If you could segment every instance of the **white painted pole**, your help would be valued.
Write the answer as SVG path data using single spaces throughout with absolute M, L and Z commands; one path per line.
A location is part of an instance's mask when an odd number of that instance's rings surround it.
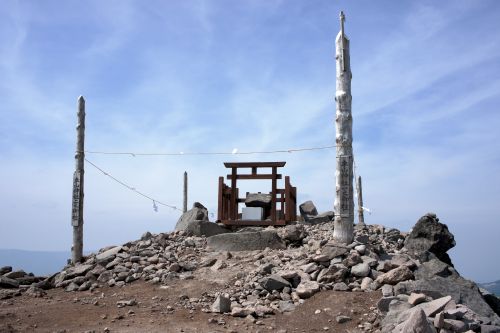
M 77 121 L 77 140 L 75 158 L 75 170 L 73 180 L 72 213 L 73 238 L 72 253 L 72 263 L 75 264 L 82 260 L 83 252 L 83 210 L 84 188 L 84 148 L 85 126 L 85 101 L 82 95 L 78 98 Z
M 336 94 L 335 98 L 336 102 L 336 181 L 336 196 L 334 205 L 335 215 L 333 236 L 336 241 L 349 244 L 353 241 L 354 231 L 354 213 L 353 186 L 352 182 L 353 178 L 352 135 L 352 119 L 351 106 L 352 102 L 351 89 L 351 84 L 352 74 L 350 69 L 349 40 L 344 34 L 344 23 L 345 17 L 342 11 L 340 17 L 341 29 L 336 38 Z
M 365 226 L 364 217 L 363 205 L 362 188 L 362 181 L 361 176 L 358 176 L 357 187 L 358 207 L 358 225 L 361 226 Z
M 187 171 L 184 172 L 183 192 L 183 213 L 186 213 L 187 211 L 187 205 L 188 197 L 187 199 L 188 193 L 188 178 Z

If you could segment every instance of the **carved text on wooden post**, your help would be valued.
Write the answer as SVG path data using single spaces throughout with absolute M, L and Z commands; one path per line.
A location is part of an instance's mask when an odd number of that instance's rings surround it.
M 72 212 L 72 226 L 78 226 L 79 224 L 80 217 L 81 197 L 81 172 L 78 170 L 74 172 L 73 185 L 73 191 Z
M 340 196 L 339 200 L 340 204 L 340 215 L 346 217 L 350 216 L 350 207 L 352 200 L 351 194 L 352 182 L 352 178 L 350 170 L 351 156 L 339 156 L 340 168 L 341 187 L 340 188 Z

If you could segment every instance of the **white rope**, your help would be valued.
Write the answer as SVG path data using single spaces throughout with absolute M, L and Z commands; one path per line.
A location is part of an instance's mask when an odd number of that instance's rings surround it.
M 171 208 L 175 210 L 182 211 L 182 210 L 172 205 L 166 204 L 143 193 L 137 190 L 136 188 L 129 185 L 113 176 L 92 162 L 85 158 L 85 161 L 101 172 L 106 176 L 123 186 L 136 193 L 152 201 L 153 203 L 153 209 L 156 213 L 158 210 L 158 208 L 156 204 L 158 204 Z
M 84 151 L 85 153 L 90 154 L 117 155 L 129 155 L 133 157 L 138 156 L 167 156 L 202 155 L 240 155 L 263 154 L 267 154 L 288 153 L 308 151 L 321 150 L 331 149 L 337 147 L 337 144 L 332 146 L 315 147 L 303 148 L 298 148 L 278 150 L 268 151 L 239 151 L 236 147 L 230 152 L 167 152 L 155 152 L 151 153 L 133 152 L 122 152 L 100 151 Z

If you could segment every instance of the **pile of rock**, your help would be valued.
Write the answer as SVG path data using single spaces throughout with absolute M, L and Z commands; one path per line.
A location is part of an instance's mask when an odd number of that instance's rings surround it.
M 0 288 L 17 288 L 20 286 L 28 286 L 33 283 L 37 283 L 45 278 L 36 276 L 32 273 L 27 273 L 22 270 L 13 271 L 11 266 L 0 267 Z
M 12 297 L 21 295 L 22 292 L 25 292 L 29 295 L 36 297 L 42 297 L 45 293 L 41 289 L 36 287 L 37 284 L 42 284 L 46 277 L 35 276 L 33 273 L 27 273 L 23 270 L 19 270 L 13 271 L 11 266 L 5 266 L 0 268 L 0 299 L 7 299 Z
M 83 291 L 97 288 L 101 285 L 105 284 L 109 286 L 121 286 L 139 279 L 166 284 L 169 279 L 174 278 L 186 279 L 191 277 L 193 271 L 198 268 L 205 251 L 205 240 L 201 238 L 184 236 L 182 232 L 166 233 L 155 235 L 147 232 L 137 241 L 127 243 L 121 246 L 110 247 L 102 249 L 99 253 L 88 256 L 83 263 L 67 267 L 62 271 L 51 278 L 54 288 L 64 288 L 68 291 Z
M 357 291 L 373 291 L 388 283 L 393 284 L 414 278 L 411 268 L 416 268 L 416 262 L 407 254 L 399 253 L 405 237 L 395 229 L 386 230 L 380 226 L 372 226 L 356 230 L 355 242 L 348 245 L 337 244 L 333 240 L 331 223 L 310 225 L 295 224 L 276 230 L 272 228 L 261 229 L 253 228 L 242 233 L 234 233 L 208 237 L 207 242 L 210 250 L 213 243 L 220 251 L 219 245 L 224 244 L 224 250 L 231 246 L 235 258 L 222 260 L 228 269 L 234 265 L 241 270 L 231 287 L 220 290 L 212 310 L 216 308 L 218 312 L 225 312 L 219 306 L 222 299 L 227 306 L 223 308 L 234 316 L 263 316 L 270 313 L 292 311 L 310 297 L 322 290 Z M 263 250 L 248 251 L 258 242 L 251 241 L 251 247 L 243 241 L 251 233 L 255 240 L 261 239 L 268 247 Z M 270 233 L 280 241 L 270 242 Z M 224 238 L 224 242 L 212 241 Z M 271 245 L 281 244 L 273 249 Z
M 393 298 L 388 305 L 384 302 L 382 310 L 388 312 L 382 322 L 382 332 L 400 333 L 419 332 L 426 333 L 473 332 L 500 332 L 500 327 L 493 325 L 490 318 L 479 315 L 465 305 L 456 303 L 451 296 L 447 296 L 435 299 L 422 293 L 412 293 L 408 295 L 401 294 Z
M 433 213 L 423 216 L 409 235 L 378 225 L 363 226 L 355 229 L 354 243 L 346 245 L 334 243 L 332 222 L 289 225 L 283 228 L 244 228 L 234 233 L 208 220 L 205 207 L 196 203 L 192 210 L 182 216 L 178 224 L 180 230 L 156 235 L 147 232 L 139 240 L 119 246 L 107 247 L 89 256 L 80 264 L 65 267 L 62 271 L 43 280 L 32 277 L 29 293 L 43 295 L 43 289 L 55 287 L 71 291 L 92 290 L 104 285 L 120 287 L 140 279 L 154 283 L 168 285 L 172 279 L 211 279 L 224 276 L 220 289 L 207 291 L 202 298 L 194 300 L 187 298 L 182 301 L 185 308 L 225 313 L 241 317 L 262 317 L 273 313 L 292 311 L 320 290 L 330 290 L 359 292 L 381 290 L 383 294 L 378 306 L 379 315 L 386 316 L 381 326 L 386 332 L 408 326 L 408 322 L 436 317 L 441 312 L 435 326 L 443 332 L 461 332 L 463 327 L 477 331 L 500 325 L 500 320 L 488 303 L 499 302 L 495 296 L 484 298 L 475 284 L 462 278 L 447 261 L 446 251 L 454 244 L 453 235 L 439 222 Z M 417 302 L 426 302 L 432 306 L 447 299 L 446 305 L 431 313 Z M 10 272 L 2 272 L 1 286 L 19 287 L 7 276 Z M 375 319 L 366 330 L 377 330 L 379 321 Z M 208 237 L 198 235 L 200 230 L 206 233 L 215 229 L 215 234 Z M 413 309 L 421 309 L 425 313 L 406 311 Z M 203 228 L 204 224 L 216 225 L 210 229 Z M 451 320 L 464 322 L 464 326 Z

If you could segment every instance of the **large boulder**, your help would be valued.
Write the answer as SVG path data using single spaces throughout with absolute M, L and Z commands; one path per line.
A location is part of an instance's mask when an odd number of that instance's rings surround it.
M 302 282 L 297 286 L 296 291 L 297 295 L 301 298 L 304 299 L 308 298 L 312 296 L 320 290 L 320 286 L 318 282 L 314 281 L 305 281 L 303 282 Z
M 15 279 L 26 276 L 27 275 L 25 271 L 21 270 L 16 270 L 18 271 L 12 271 L 8 273 L 4 274 L 4 277 L 12 279 Z
M 340 264 L 336 264 L 321 270 L 316 279 L 317 281 L 321 283 L 342 282 L 347 274 L 348 272 L 347 268 L 344 265 Z
M 415 280 L 422 279 L 430 279 L 436 276 L 447 277 L 451 275 L 458 276 L 458 274 L 454 268 L 443 262 L 438 259 L 432 259 L 426 262 L 425 262 L 418 266 L 417 270 L 415 272 Z
M 12 267 L 10 266 L 4 266 L 0 268 L 0 275 L 3 275 L 8 273 L 12 271 Z
M 202 236 L 208 237 L 224 233 L 230 232 L 229 230 L 213 222 L 195 220 L 197 221 L 190 221 L 187 225 L 185 230 L 188 235 L 201 237 Z
M 207 238 L 207 246 L 214 251 L 244 251 L 263 250 L 267 247 L 274 249 L 285 249 L 286 246 L 282 239 L 277 235 L 276 231 L 272 230 L 262 230 L 264 231 L 252 232 L 226 233 L 213 236 Z
M 349 252 L 349 248 L 348 247 L 341 244 L 327 243 L 321 250 L 321 254 L 327 256 L 329 260 L 339 257 Z
M 96 259 L 98 262 L 101 261 L 110 261 L 122 250 L 122 246 L 115 246 L 96 255 Z
M 355 264 L 352 268 L 351 266 L 351 274 L 356 277 L 364 277 L 368 276 L 371 270 L 369 265 L 365 263 L 360 263 L 356 265 Z
M 299 205 L 299 210 L 301 215 L 303 219 L 305 224 L 316 224 L 328 222 L 334 219 L 334 211 L 329 211 L 319 214 L 313 202 L 309 200 Z
M 487 290 L 482 288 L 479 288 L 480 292 L 484 299 L 497 315 L 500 316 L 500 298 L 491 293 Z
M 226 295 L 219 295 L 214 302 L 211 307 L 211 311 L 215 313 L 226 313 L 231 312 L 231 303 L 230 298 Z
M 280 276 L 276 274 L 274 274 L 263 278 L 259 280 L 259 284 L 265 289 L 271 292 L 275 290 L 279 290 L 280 292 L 283 288 L 287 287 L 291 287 L 291 284 L 286 280 Z
M 425 315 L 429 317 L 433 317 L 439 312 L 443 310 L 446 306 L 452 299 L 452 297 L 450 296 L 445 296 L 440 298 L 439 298 L 432 301 L 423 303 L 418 305 L 418 308 L 422 309 L 424 311 Z
M 305 219 L 310 216 L 314 216 L 318 215 L 318 212 L 316 207 L 313 202 L 309 200 L 299 205 L 299 209 L 300 213 L 304 218 Z
M 257 207 L 266 208 L 271 207 L 271 203 L 272 199 L 270 194 L 258 193 L 249 193 L 246 197 L 245 201 L 245 205 L 248 207 Z
M 435 333 L 436 331 L 429 323 L 425 314 L 422 310 L 416 308 L 409 317 L 404 323 L 402 328 L 401 333 L 412 333 L 416 332 L 423 333 Z
M 70 279 L 74 278 L 78 276 L 82 276 L 84 275 L 93 268 L 93 265 L 89 264 L 77 264 L 77 265 L 70 267 L 66 272 L 66 279 Z
M 189 222 L 196 221 L 208 221 L 208 209 L 198 202 L 193 203 L 193 208 L 182 214 L 177 223 L 175 227 L 175 231 L 184 231 L 187 229 Z
M 19 283 L 15 280 L 4 276 L 0 276 L 0 288 L 17 288 L 19 287 Z
M 400 266 L 385 273 L 378 276 L 376 280 L 379 284 L 387 284 L 394 285 L 398 283 L 399 282 L 409 280 L 414 278 L 414 274 L 412 272 L 407 266 Z
M 478 314 L 482 316 L 488 317 L 494 322 L 498 323 L 500 319 L 486 302 L 483 298 L 476 284 L 461 277 L 449 277 L 445 278 L 441 277 L 435 277 L 431 279 L 424 279 L 412 281 L 399 282 L 394 288 L 396 294 L 409 294 L 413 292 L 418 293 L 423 293 L 435 299 L 449 295 L 451 296 L 454 301 L 465 305 Z
M 306 230 L 303 225 L 299 224 L 294 224 L 296 225 L 289 225 L 284 228 L 280 228 L 279 230 L 279 234 L 282 239 L 283 239 L 288 243 L 301 243 L 301 242 L 308 234 Z
M 453 234 L 451 234 L 446 225 L 439 222 L 439 220 L 434 213 L 429 213 L 420 218 L 405 241 L 405 248 L 412 254 L 417 257 L 420 257 L 427 252 L 431 252 L 440 260 L 449 265 L 453 266 L 450 258 L 446 252 L 456 245 Z
M 315 216 L 309 216 L 306 222 L 305 220 L 304 223 L 309 224 L 318 224 L 333 221 L 335 216 L 335 213 L 332 211 L 328 211 L 319 214 Z

